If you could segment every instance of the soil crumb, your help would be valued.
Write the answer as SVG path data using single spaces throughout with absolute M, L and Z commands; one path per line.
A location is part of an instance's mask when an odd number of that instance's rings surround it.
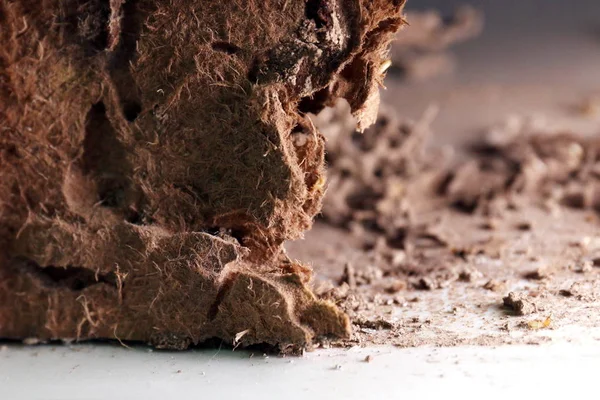
M 537 306 L 526 294 L 510 292 L 507 296 L 503 298 L 503 303 L 505 307 L 513 311 L 515 314 L 520 316 L 532 314 L 537 312 Z

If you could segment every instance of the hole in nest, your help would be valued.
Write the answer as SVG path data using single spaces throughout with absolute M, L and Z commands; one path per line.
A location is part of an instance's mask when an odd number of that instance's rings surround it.
M 83 143 L 83 153 L 81 161 L 83 172 L 95 181 L 97 189 L 98 197 L 104 207 L 118 208 L 125 204 L 130 188 L 129 177 L 131 173 L 131 168 L 127 158 L 127 153 L 111 123 L 107 116 L 107 109 L 102 101 L 93 105 L 88 113 L 86 124 L 86 133 Z
M 232 228 L 230 234 L 230 235 L 240 243 L 240 245 L 244 246 L 244 240 L 247 235 L 248 237 L 249 232 L 246 229 L 242 228 Z
M 225 41 L 218 41 L 212 43 L 212 49 L 216 51 L 223 52 L 230 55 L 233 55 L 239 52 L 241 49 L 237 46 L 229 42 Z
M 116 187 L 110 187 L 105 190 L 99 192 L 99 195 L 102 206 L 112 208 L 116 208 L 126 200 L 125 189 L 126 188 L 118 186 Z
M 222 230 L 222 228 L 218 227 L 212 227 L 205 229 L 205 233 L 206 233 L 213 236 L 217 236 L 221 234 Z
M 306 0 L 305 14 L 306 18 L 314 21 L 317 29 L 321 28 L 327 25 L 328 21 L 327 14 L 329 4 L 329 0 Z
M 100 284 L 105 284 L 113 287 L 118 288 L 116 275 L 114 273 L 100 274 L 87 268 L 72 266 L 61 267 L 51 266 L 42 267 L 32 260 L 22 258 L 17 262 L 19 270 L 23 270 L 36 277 L 41 280 L 44 285 L 51 288 L 66 288 L 72 291 L 81 291 L 89 287 Z
M 120 14 L 120 37 L 119 44 L 110 58 L 110 62 L 109 71 L 119 97 L 123 114 L 127 121 L 132 122 L 137 119 L 142 110 L 141 94 L 135 78 L 132 74 L 130 68 L 131 62 L 135 60 L 137 56 L 137 43 L 139 38 L 142 25 L 142 15 L 138 10 L 138 0 L 127 0 L 122 6 Z
M 249 230 L 245 228 L 241 227 L 228 228 L 224 227 L 215 226 L 211 226 L 211 227 L 204 229 L 204 232 L 213 236 L 221 237 L 226 236 L 233 238 L 242 246 L 244 246 L 244 242 L 245 238 L 249 235 Z
M 297 124 L 292 128 L 291 133 L 294 134 L 305 133 L 305 127 L 300 124 Z
M 233 286 L 237 277 L 237 273 L 233 273 L 224 278 L 223 282 L 219 288 L 214 302 L 209 309 L 207 316 L 208 321 L 213 321 L 217 316 L 219 312 L 219 307 L 222 303 L 226 295 L 230 290 Z
M 140 13 L 138 13 L 138 0 L 128 0 L 124 2 L 122 10 L 122 40 L 120 52 L 120 61 L 123 65 L 127 65 L 129 61 L 133 58 L 137 50 L 137 42 L 142 24 Z
M 260 79 L 263 74 L 263 71 L 266 67 L 267 58 L 266 54 L 262 54 L 255 57 L 249 69 L 248 74 L 248 79 L 251 83 L 258 84 Z
M 124 104 L 123 108 L 123 112 L 126 119 L 130 122 L 134 122 L 142 111 L 142 107 L 139 103 L 135 102 L 128 102 Z
M 132 211 L 127 217 L 126 219 L 127 221 L 128 222 L 135 225 L 144 225 L 144 222 L 142 216 L 138 213 L 134 211 Z
M 321 111 L 326 107 L 327 103 L 330 99 L 330 94 L 327 87 L 315 93 L 311 96 L 303 97 L 300 101 L 298 107 L 298 112 L 302 114 L 312 113 L 317 114 Z
M 131 209 L 127 210 L 124 217 L 127 222 L 135 225 L 139 225 L 139 226 L 152 224 L 155 221 L 144 212 L 140 212 L 132 208 Z

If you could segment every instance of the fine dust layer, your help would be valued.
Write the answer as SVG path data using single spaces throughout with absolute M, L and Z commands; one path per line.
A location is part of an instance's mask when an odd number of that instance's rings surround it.
M 306 287 L 312 271 L 284 256 L 282 242 L 299 237 L 319 210 L 324 187 L 323 138 L 306 116 L 345 97 L 361 130 L 375 121 L 379 88 L 387 62 L 389 42 L 402 24 L 402 0 L 302 0 L 282 1 L 50 0 L 45 2 L 0 0 L 0 338 L 74 339 L 110 338 L 148 342 L 160 347 L 181 348 L 215 337 L 240 345 L 267 343 L 284 349 L 305 347 L 315 336 L 348 336 L 350 327 L 347 317 L 327 301 L 317 299 Z
M 316 267 L 315 292 L 323 299 L 331 300 L 347 313 L 354 328 L 350 339 L 321 344 L 345 346 L 383 344 L 401 346 L 447 346 L 462 345 L 537 344 L 553 340 L 580 342 L 597 341 L 600 333 L 600 238 L 598 227 L 600 204 L 600 143 L 597 137 L 586 137 L 514 117 L 476 137 L 468 147 L 456 143 L 452 149 L 433 146 L 435 132 L 429 127 L 437 108 L 429 108 L 418 121 L 409 121 L 383 106 L 377 123 L 360 136 L 352 129 L 346 106 L 342 104 L 319 114 L 314 120 L 328 140 L 329 194 L 325 198 L 321 221 L 300 241 L 286 244 L 291 256 L 311 260 Z

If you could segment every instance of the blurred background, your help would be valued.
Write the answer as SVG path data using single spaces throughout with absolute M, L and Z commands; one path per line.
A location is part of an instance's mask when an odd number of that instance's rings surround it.
M 504 83 L 523 82 L 547 82 L 551 80 L 580 85 L 600 84 L 600 16 L 600 2 L 595 0 L 574 0 L 570 1 L 552 0 L 408 0 L 407 10 L 421 11 L 436 9 L 444 16 L 450 16 L 459 6 L 470 5 L 483 12 L 485 20 L 485 28 L 480 36 L 475 40 L 457 45 L 454 51 L 461 62 L 460 74 L 458 78 L 462 81 L 477 82 L 495 81 Z
M 432 24 L 436 13 L 442 24 L 451 24 L 459 18 L 465 5 L 481 14 L 467 16 L 465 21 L 458 21 L 465 36 L 439 51 L 443 56 L 428 56 L 430 60 L 417 59 L 412 67 L 417 74 L 406 73 L 399 61 L 406 60 L 404 54 L 394 60 L 396 71 L 392 70 L 387 79 L 383 99 L 407 117 L 417 119 L 432 102 L 440 107 L 440 113 L 432 125 L 438 144 L 457 144 L 470 140 L 492 124 L 497 124 L 511 116 L 538 118 L 560 130 L 569 130 L 585 135 L 596 134 L 599 121 L 595 112 L 600 101 L 600 1 L 592 0 L 561 1 L 557 0 L 408 0 L 407 7 L 410 26 L 407 32 L 422 22 L 423 13 L 433 13 L 428 23 Z M 474 25 L 474 18 L 481 18 L 484 24 L 478 32 L 476 26 L 464 27 L 470 23 Z M 587 114 L 582 119 L 582 110 Z

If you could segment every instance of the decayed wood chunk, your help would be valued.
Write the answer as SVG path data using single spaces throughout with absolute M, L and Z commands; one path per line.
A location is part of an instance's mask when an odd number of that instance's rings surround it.
M 320 207 L 323 190 L 323 138 L 304 114 L 318 111 L 342 97 L 347 99 L 361 129 L 373 122 L 378 104 L 378 88 L 388 60 L 388 44 L 402 24 L 403 0 L 276 0 L 265 1 L 167 0 L 0 0 L 0 338 L 76 339 L 107 338 L 148 342 L 160 347 L 181 348 L 215 337 L 238 344 L 268 343 L 284 349 L 306 347 L 316 335 L 348 335 L 348 318 L 331 304 L 316 299 L 306 286 L 312 271 L 286 258 L 280 244 L 306 231 Z

